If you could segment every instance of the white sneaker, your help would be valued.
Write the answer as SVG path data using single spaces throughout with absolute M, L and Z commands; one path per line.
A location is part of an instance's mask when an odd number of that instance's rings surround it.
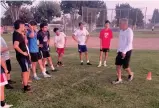
M 112 84 L 114 84 L 114 85 L 123 83 L 122 79 L 120 80 L 116 79 L 118 80 L 113 81 Z
M 46 75 L 45 73 L 44 78 L 50 78 L 51 76 L 47 74 Z
M 39 76 L 34 76 L 33 79 L 36 80 L 40 80 L 42 78 L 37 77 Z
M 105 68 L 107 65 L 106 61 L 105 60 L 103 65 L 104 65 Z
M 14 105 L 10 105 L 4 104 L 6 105 L 0 108 L 9 108 L 13 106 Z
M 100 64 L 96 67 L 101 67 L 103 65 Z

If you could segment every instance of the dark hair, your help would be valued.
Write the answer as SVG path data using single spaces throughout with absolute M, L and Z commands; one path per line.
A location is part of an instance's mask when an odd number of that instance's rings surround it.
M 44 26 L 48 26 L 49 25 L 45 22 L 44 22 L 40 24 L 40 28 L 41 30 Z
M 24 24 L 24 21 L 20 20 L 16 20 L 14 23 L 14 27 L 16 30 L 20 28 L 20 24 Z
M 60 30 L 58 29 L 60 28 L 54 28 L 53 32 L 54 31 L 56 34 L 56 31 Z
M 79 22 L 79 26 L 81 26 L 83 23 L 84 22 Z
M 110 24 L 110 22 L 111 21 L 107 20 L 106 19 L 105 24 L 108 23 Z
M 25 23 L 25 26 L 29 27 L 28 23 Z
M 29 22 L 30 25 L 33 26 L 37 25 L 37 22 L 32 20 L 32 21 Z

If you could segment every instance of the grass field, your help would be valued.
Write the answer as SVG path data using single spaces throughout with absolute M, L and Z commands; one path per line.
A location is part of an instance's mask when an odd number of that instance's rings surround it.
M 111 82 L 112 80 L 116 79 L 116 75 L 114 61 L 116 55 L 116 51 L 110 51 L 108 63 L 108 67 L 97 68 L 98 60 L 98 56 L 99 52 L 98 49 L 89 49 L 90 60 L 94 64 L 91 66 L 84 65 L 84 66 L 79 65 L 77 49 L 67 49 L 64 59 L 65 67 L 59 68 L 58 72 L 51 73 L 53 77 L 48 79 L 43 79 L 39 81 L 33 81 L 32 86 L 32 93 L 22 93 L 21 89 L 20 76 L 21 72 L 19 65 L 15 59 L 15 55 L 14 51 L 11 51 L 12 61 L 12 79 L 18 82 L 14 85 L 15 89 L 13 90 L 6 90 L 6 99 L 7 103 L 14 105 L 14 108 L 159 108 L 159 65 L 158 67 L 159 61 L 159 51 L 134 51 L 132 56 L 131 65 L 132 69 L 135 74 L 135 79 L 131 82 L 127 82 L 127 76 L 126 72 L 123 72 L 124 83 L 120 85 L 112 85 Z M 152 81 L 146 81 L 146 75 L 150 70 L 152 73 Z M 56 55 L 54 50 L 52 50 L 52 55 L 54 63 L 56 62 Z

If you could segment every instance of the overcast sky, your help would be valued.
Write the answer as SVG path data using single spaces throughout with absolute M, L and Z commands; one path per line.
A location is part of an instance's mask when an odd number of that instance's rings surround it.
M 153 11 L 155 8 L 159 9 L 159 0 L 104 0 L 106 3 L 108 9 L 114 9 L 116 4 L 120 3 L 118 4 L 125 3 L 129 3 L 132 7 L 141 8 L 142 8 L 142 12 L 145 12 L 146 6 L 147 8 L 147 13 L 146 13 L 148 18 L 151 17 L 152 13 L 153 15 Z M 5 10 L 1 5 L 1 15 L 4 15 L 2 14 L 6 11 Z M 38 0 L 33 4 L 36 5 L 37 5 L 39 0 Z M 59 1 L 61 0 L 57 0 L 55 1 Z

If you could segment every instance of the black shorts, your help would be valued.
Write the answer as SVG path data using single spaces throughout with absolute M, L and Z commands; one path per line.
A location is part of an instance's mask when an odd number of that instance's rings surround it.
M 48 51 L 40 51 L 42 58 L 46 58 L 50 57 L 50 52 Z
M 105 52 L 109 52 L 109 48 L 104 48 L 100 49 L 100 51 Z
M 9 58 L 7 61 L 6 59 L 6 64 L 8 72 L 8 75 L 11 71 L 11 62 Z
M 30 53 L 31 59 L 32 62 L 36 62 L 40 59 L 42 58 L 40 53 L 38 52 L 36 53 Z
M 19 56 L 16 57 L 19 64 L 21 68 L 21 71 L 24 72 L 28 72 L 30 67 L 30 62 L 28 61 L 30 61 L 29 58 L 30 57 L 24 57 L 26 56 L 20 57 L 22 56 L 18 57 Z
M 115 65 L 119 65 L 123 66 L 124 70 L 125 69 L 129 67 L 129 64 L 131 56 L 132 50 L 131 50 L 127 52 L 125 58 L 123 60 L 122 56 L 122 52 L 118 52 L 116 59 Z

